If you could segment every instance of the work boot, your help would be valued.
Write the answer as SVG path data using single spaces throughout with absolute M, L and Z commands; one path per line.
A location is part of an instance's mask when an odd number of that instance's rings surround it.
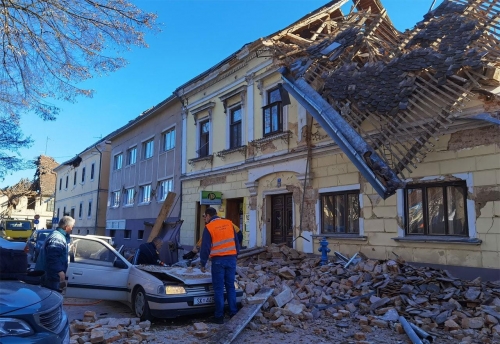
M 224 321 L 223 317 L 218 317 L 212 316 L 214 317 L 209 318 L 209 322 L 211 323 L 218 324 L 223 324 L 224 322 Z

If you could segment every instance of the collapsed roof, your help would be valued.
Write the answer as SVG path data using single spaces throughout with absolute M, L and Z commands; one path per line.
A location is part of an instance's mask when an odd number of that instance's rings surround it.
M 489 112 L 461 114 L 464 104 L 479 94 L 487 99 L 498 99 L 498 90 L 494 89 L 500 85 L 500 60 L 499 23 L 500 5 L 497 0 L 446 0 L 434 10 L 428 13 L 414 28 L 403 33 L 396 30 L 379 0 L 359 0 L 348 15 L 341 15 L 340 9 L 323 17 L 316 15 L 315 20 L 288 28 L 263 40 L 264 44 L 272 50 L 276 63 L 282 67 L 284 86 L 310 113 L 348 156 L 374 188 L 385 199 L 404 186 L 405 173 L 412 172 L 432 148 L 431 138 L 436 139 L 458 119 L 471 116 L 499 124 L 498 107 Z M 338 1 L 338 7 L 346 1 Z

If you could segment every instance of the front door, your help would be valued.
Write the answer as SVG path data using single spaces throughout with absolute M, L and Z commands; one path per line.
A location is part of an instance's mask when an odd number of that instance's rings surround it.
M 283 195 L 276 195 L 271 197 L 272 218 L 271 223 L 271 242 L 276 244 L 285 243 L 291 248 L 293 245 L 293 203 L 292 194 L 287 194 Z

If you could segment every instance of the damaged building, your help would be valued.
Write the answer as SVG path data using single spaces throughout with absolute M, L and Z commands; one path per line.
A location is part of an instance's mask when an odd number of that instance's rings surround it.
M 246 45 L 225 60 L 175 90 L 183 105 L 182 217 L 185 221 L 181 239 L 184 244 L 194 244 L 203 227 L 202 214 L 207 205 L 215 206 L 221 214 L 243 227 L 245 245 L 252 247 L 285 242 L 290 246 L 307 253 L 318 252 L 320 238 L 327 238 L 331 250 L 351 255 L 359 251 L 371 258 L 386 259 L 397 255 L 410 262 L 461 267 L 463 271 L 498 279 L 500 266 L 500 125 L 499 4 L 495 1 L 444 1 L 412 29 L 402 33 L 397 31 L 379 0 L 360 0 L 348 14 L 339 9 L 347 1 L 333 1 L 274 34 Z

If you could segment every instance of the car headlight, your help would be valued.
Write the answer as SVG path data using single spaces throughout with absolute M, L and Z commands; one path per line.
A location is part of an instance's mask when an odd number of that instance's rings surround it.
M 178 294 L 185 294 L 186 292 L 184 287 L 180 286 L 166 286 L 166 291 L 165 291 L 167 295 Z
M 25 321 L 13 318 L 0 318 L 0 337 L 11 336 L 25 336 L 33 334 L 34 332 L 30 326 Z

